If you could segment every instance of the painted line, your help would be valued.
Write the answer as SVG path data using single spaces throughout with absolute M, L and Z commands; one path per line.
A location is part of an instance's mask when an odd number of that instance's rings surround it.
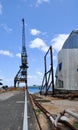
M 28 130 L 28 123 L 27 110 L 27 94 L 25 90 L 25 100 L 24 109 L 24 113 L 23 126 L 23 130 Z

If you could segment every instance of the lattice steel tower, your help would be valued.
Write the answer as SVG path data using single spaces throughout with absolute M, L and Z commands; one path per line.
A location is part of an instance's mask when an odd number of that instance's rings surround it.
M 21 58 L 21 65 L 19 70 L 14 79 L 14 87 L 16 87 L 17 82 L 19 87 L 19 83 L 24 82 L 25 82 L 25 83 L 27 89 L 27 70 L 28 66 L 27 61 L 27 54 L 25 44 L 25 26 L 24 19 L 22 19 L 23 28 L 22 29 L 22 45 Z

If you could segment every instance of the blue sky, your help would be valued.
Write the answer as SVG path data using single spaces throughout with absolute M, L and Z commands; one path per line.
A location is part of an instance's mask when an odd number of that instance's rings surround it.
M 20 57 L 22 42 L 22 23 L 21 21 L 23 17 L 25 20 L 25 29 L 26 45 L 28 57 L 28 63 L 29 67 L 28 72 L 28 85 L 32 85 L 34 84 L 41 85 L 44 72 L 44 56 L 50 45 L 54 46 L 53 47 L 53 60 L 54 72 L 55 72 L 57 64 L 57 56 L 64 42 L 72 30 L 78 29 L 78 18 L 77 14 L 78 10 L 78 0 L 14 0 L 16 1 L 8 0 L 0 0 L 0 79 L 2 79 L 3 84 L 6 85 L 13 86 L 13 84 L 14 78 L 19 69 L 20 64 L 21 66 L 21 61 Z

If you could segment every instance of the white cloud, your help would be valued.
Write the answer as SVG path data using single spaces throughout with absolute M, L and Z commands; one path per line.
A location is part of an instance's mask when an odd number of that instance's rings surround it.
M 35 75 L 28 75 L 28 79 L 37 79 L 37 76 Z
M 5 83 L 6 81 L 8 85 L 8 81 L 9 83 L 14 81 L 14 78 L 10 77 L 11 78 L 5 78 Z
M 51 41 L 53 49 L 55 49 L 57 52 L 60 51 L 63 45 L 69 34 L 58 34 L 58 35 L 54 37 Z
M 2 13 L 2 9 L 3 7 L 1 3 L 0 4 L 0 16 Z
M 0 71 L 0 82 L 2 82 L 3 78 L 2 74 L 3 74 L 1 69 Z
M 28 75 L 28 85 L 32 85 L 37 83 L 37 79 L 38 80 L 36 75 Z
M 21 58 L 21 53 L 17 53 L 16 56 L 20 58 Z
M 4 50 L 0 50 L 0 55 L 5 55 L 6 56 L 13 57 L 13 54 L 8 51 Z
M 32 29 L 31 28 L 30 33 L 35 36 L 36 35 L 40 34 L 41 32 L 38 30 L 36 29 Z
M 12 87 L 12 86 L 14 82 L 14 78 L 10 76 L 11 77 L 3 77 L 2 79 L 3 85 L 7 85 Z
M 57 55 L 53 55 L 53 60 L 57 60 Z
M 12 28 L 8 27 L 8 25 L 6 24 L 1 24 L 0 27 L 2 27 L 5 31 L 9 33 L 10 32 L 12 32 Z
M 37 7 L 41 4 L 45 2 L 46 3 L 47 3 L 51 0 L 37 0 L 36 3 L 36 7 Z
M 42 76 L 41 78 L 39 74 L 35 74 L 37 75 L 28 75 L 28 85 L 31 86 L 35 84 L 36 85 L 40 85 L 42 81 Z
M 39 38 L 37 38 L 32 41 L 31 42 L 30 47 L 33 48 L 38 48 L 43 51 L 46 52 L 48 49 L 49 48 L 43 40 Z
M 35 72 L 38 73 L 36 74 L 42 78 L 43 74 L 39 71 Z

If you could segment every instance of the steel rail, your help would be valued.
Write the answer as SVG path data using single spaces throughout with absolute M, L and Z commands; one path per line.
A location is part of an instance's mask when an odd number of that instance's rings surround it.
M 32 106 L 36 119 L 40 130 L 42 130 L 40 123 L 36 114 L 34 107 L 34 102 L 33 104 L 31 93 L 30 95 L 27 89 L 27 93 Z
M 53 125 L 54 125 L 54 118 L 51 113 L 48 112 L 39 102 L 35 100 L 34 96 L 32 96 L 34 102 L 37 107 L 40 108 L 41 111 L 49 118 Z

